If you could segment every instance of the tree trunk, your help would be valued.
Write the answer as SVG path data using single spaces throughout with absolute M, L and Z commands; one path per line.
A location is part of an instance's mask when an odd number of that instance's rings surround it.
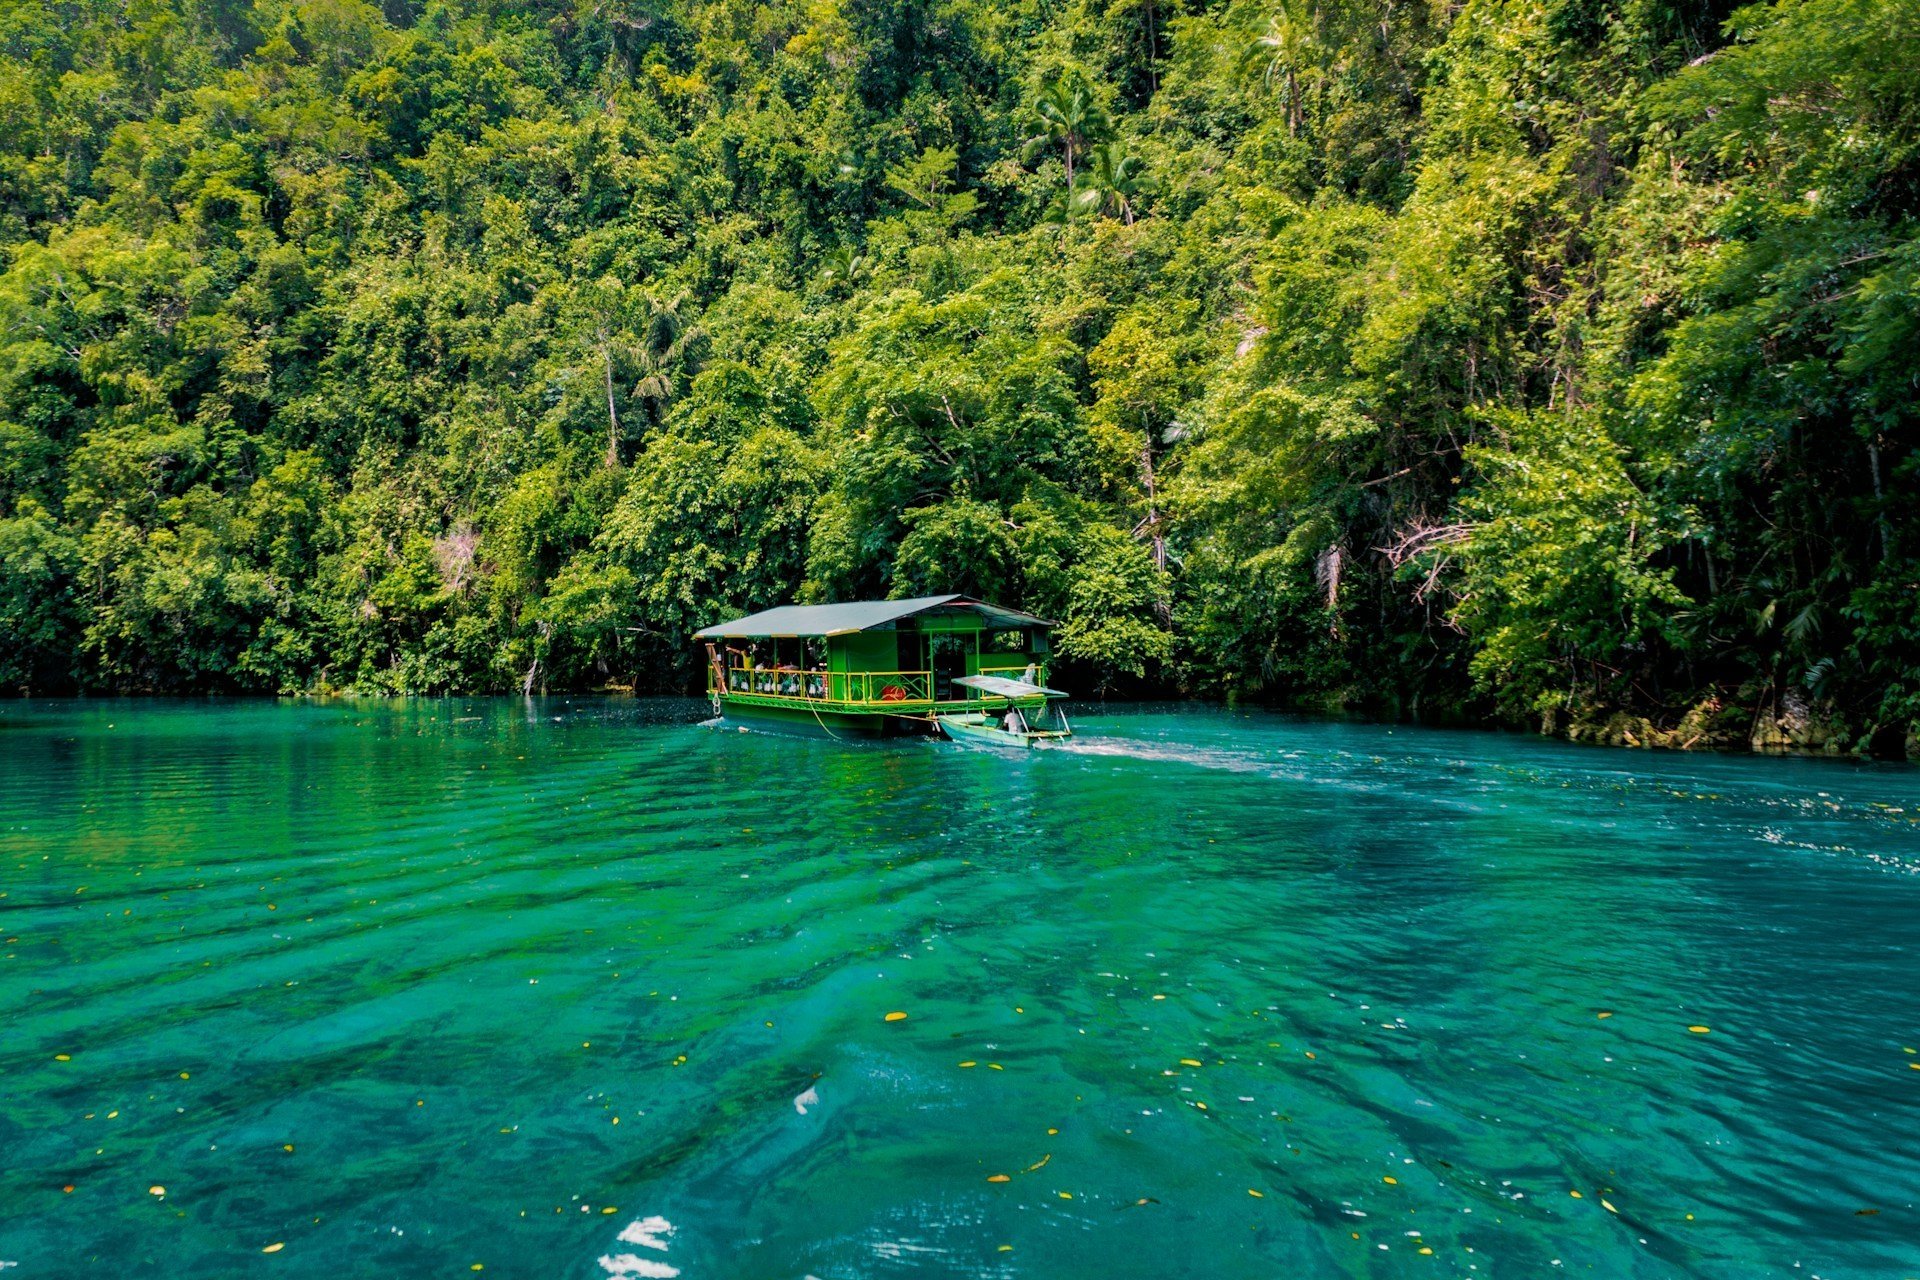
M 609 442 L 605 465 L 610 469 L 619 466 L 619 428 L 615 400 L 610 347 L 602 346 L 603 376 L 609 423 Z
M 1157 40 L 1156 23 L 1157 13 L 1155 4 L 1150 0 L 1146 6 L 1146 20 L 1149 39 L 1149 61 L 1150 93 L 1157 94 Z
M 1868 439 L 1868 449 L 1872 482 L 1876 503 L 1876 515 L 1880 536 L 1883 564 L 1891 560 L 1891 532 L 1885 506 L 1878 435 Z

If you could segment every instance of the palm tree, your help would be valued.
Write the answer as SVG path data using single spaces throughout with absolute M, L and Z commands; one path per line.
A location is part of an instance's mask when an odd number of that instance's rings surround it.
M 690 296 L 683 291 L 665 303 L 649 294 L 646 300 L 646 313 L 641 322 L 639 340 L 633 352 L 634 361 L 641 375 L 630 393 L 652 407 L 656 419 L 662 405 L 673 398 L 678 389 L 676 374 L 690 370 L 693 349 L 706 338 L 704 327 L 687 324 L 681 310 Z M 610 439 L 608 467 L 618 466 L 618 435 Z
M 1107 118 L 1084 83 L 1063 77 L 1043 90 L 1035 105 L 1034 112 L 1039 122 L 1039 130 L 1025 141 L 1023 156 L 1029 160 L 1044 147 L 1059 145 L 1063 155 L 1067 188 L 1075 186 L 1075 161 L 1107 127 Z
M 1265 33 L 1256 38 L 1251 52 L 1266 61 L 1265 77 L 1270 83 L 1278 73 L 1283 79 L 1289 136 L 1297 137 L 1303 120 L 1301 82 L 1308 72 L 1308 65 L 1317 44 L 1320 15 L 1317 6 L 1310 14 L 1301 12 L 1300 0 L 1284 0 L 1270 17 Z
M 1129 227 L 1135 222 L 1135 201 L 1138 196 L 1153 189 L 1153 182 L 1145 173 L 1144 161 L 1131 153 L 1125 140 L 1116 140 L 1093 147 L 1089 154 L 1089 163 L 1083 175 L 1081 189 L 1073 195 L 1075 206 L 1089 213 L 1116 212 Z

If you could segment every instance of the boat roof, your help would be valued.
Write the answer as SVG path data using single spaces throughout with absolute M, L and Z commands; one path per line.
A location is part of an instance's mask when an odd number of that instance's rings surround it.
M 989 675 L 954 677 L 953 684 L 969 687 L 993 695 L 1014 698 L 1042 695 L 1065 697 L 1065 693 L 1026 681 Z
M 928 612 L 973 612 L 992 625 L 1009 627 L 1050 626 L 1054 624 L 1033 615 L 954 594 L 900 600 L 860 601 L 815 605 L 785 605 L 699 630 L 695 635 L 698 639 L 737 639 L 783 637 L 821 637 L 841 635 L 888 627 L 903 619 Z

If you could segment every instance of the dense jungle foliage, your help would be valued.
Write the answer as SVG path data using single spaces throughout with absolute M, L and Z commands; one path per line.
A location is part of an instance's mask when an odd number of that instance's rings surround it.
M 1831 744 L 1899 744 L 1920 713 L 1920 0 L 1464 0 L 382 0 L 0 0 L 0 685 L 12 691 L 468 691 L 695 686 L 698 625 L 783 601 L 966 591 L 1056 617 L 1075 687 L 1233 694 L 1392 712 L 1491 716 L 1561 728 L 1613 718 L 1686 744 L 1827 726 Z

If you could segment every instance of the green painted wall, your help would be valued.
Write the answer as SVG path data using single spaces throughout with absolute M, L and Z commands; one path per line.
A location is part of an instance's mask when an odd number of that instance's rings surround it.
M 840 672 L 883 671 L 895 670 L 898 655 L 895 632 L 875 631 L 830 638 L 830 670 Z

